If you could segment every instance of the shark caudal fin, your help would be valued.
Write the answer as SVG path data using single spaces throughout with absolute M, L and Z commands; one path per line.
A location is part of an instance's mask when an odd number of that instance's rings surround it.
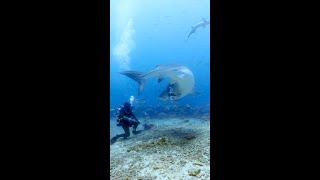
M 138 83 L 139 87 L 138 91 L 138 95 L 140 95 L 144 88 L 144 83 L 145 85 L 146 80 L 143 76 L 143 73 L 135 71 L 123 71 L 119 73 L 123 75 L 124 75 L 132 79 Z

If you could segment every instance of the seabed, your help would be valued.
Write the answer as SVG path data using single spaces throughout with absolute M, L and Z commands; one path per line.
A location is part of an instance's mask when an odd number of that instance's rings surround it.
M 209 117 L 207 119 L 187 118 L 148 119 L 148 123 L 156 125 L 152 129 L 144 131 L 139 134 L 130 136 L 127 140 L 120 139 L 110 146 L 110 179 L 115 180 L 135 179 L 138 180 L 167 180 L 210 179 L 210 122 Z M 112 127 L 116 124 L 111 122 L 111 130 L 112 128 L 111 137 L 119 133 L 123 133 L 121 127 Z M 143 128 L 140 125 L 138 130 Z

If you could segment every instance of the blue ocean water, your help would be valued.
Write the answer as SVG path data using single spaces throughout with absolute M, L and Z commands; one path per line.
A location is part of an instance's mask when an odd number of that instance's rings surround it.
M 201 27 L 186 40 L 191 27 L 202 21 L 203 18 L 211 22 L 210 15 L 210 0 L 111 0 L 110 3 L 110 60 L 110 107 L 113 108 L 120 106 L 132 95 L 137 99 L 144 99 L 144 103 L 140 106 L 157 106 L 161 105 L 165 106 L 168 103 L 157 99 L 166 86 L 166 82 L 158 83 L 156 78 L 148 81 L 141 95 L 138 97 L 138 84 L 131 79 L 118 73 L 123 70 L 131 70 L 147 72 L 153 69 L 156 65 L 165 64 L 180 64 L 186 66 L 193 72 L 195 79 L 195 89 L 196 95 L 188 95 L 174 103 L 181 105 L 187 105 L 200 107 L 210 105 L 210 25 L 205 27 Z

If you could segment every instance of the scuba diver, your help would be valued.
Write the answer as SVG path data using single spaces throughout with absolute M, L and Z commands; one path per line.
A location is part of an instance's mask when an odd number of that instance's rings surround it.
M 112 138 L 111 140 L 111 144 L 115 143 L 116 142 L 118 138 L 122 137 L 125 139 L 127 139 L 130 135 L 130 127 L 133 127 L 132 133 L 134 134 L 138 134 L 145 130 L 148 130 L 155 126 L 151 124 L 143 124 L 143 126 L 144 130 L 140 130 L 138 131 L 136 130 L 140 122 L 135 116 L 132 111 L 134 102 L 135 100 L 134 96 L 130 96 L 129 102 L 125 102 L 120 108 L 118 108 L 117 122 L 117 126 L 122 126 L 123 130 L 124 130 L 124 134 L 119 134 Z
M 119 134 L 112 138 L 111 140 L 111 144 L 115 143 L 118 138 L 122 137 L 125 139 L 127 139 L 130 135 L 130 127 L 133 127 L 133 129 L 132 133 L 135 134 L 139 134 L 137 133 L 141 132 L 136 130 L 138 126 L 140 123 L 138 119 L 135 116 L 132 111 L 133 106 L 134 98 L 132 95 L 129 100 L 129 102 L 125 102 L 120 108 L 118 108 L 117 122 L 117 126 L 122 126 L 123 130 L 124 130 L 124 134 Z
M 125 139 L 130 136 L 130 132 L 129 128 L 132 127 L 133 127 L 133 129 L 132 133 L 135 134 L 137 133 L 136 129 L 137 127 L 140 123 L 139 121 L 132 112 L 132 108 L 130 103 L 126 102 L 125 102 L 122 108 L 120 108 L 119 113 L 117 118 L 117 122 L 118 122 L 117 126 L 122 126 L 123 129 L 125 133 L 123 136 L 124 138 Z

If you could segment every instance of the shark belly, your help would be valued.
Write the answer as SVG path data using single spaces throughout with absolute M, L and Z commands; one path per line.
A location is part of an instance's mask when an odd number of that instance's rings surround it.
M 185 70 L 181 71 L 177 74 L 171 75 L 171 79 L 170 83 L 177 83 L 178 85 L 179 91 L 179 95 L 178 99 L 179 99 L 193 92 L 195 81 L 194 82 L 194 77 L 192 73 L 192 72 L 187 69 L 183 69 Z

